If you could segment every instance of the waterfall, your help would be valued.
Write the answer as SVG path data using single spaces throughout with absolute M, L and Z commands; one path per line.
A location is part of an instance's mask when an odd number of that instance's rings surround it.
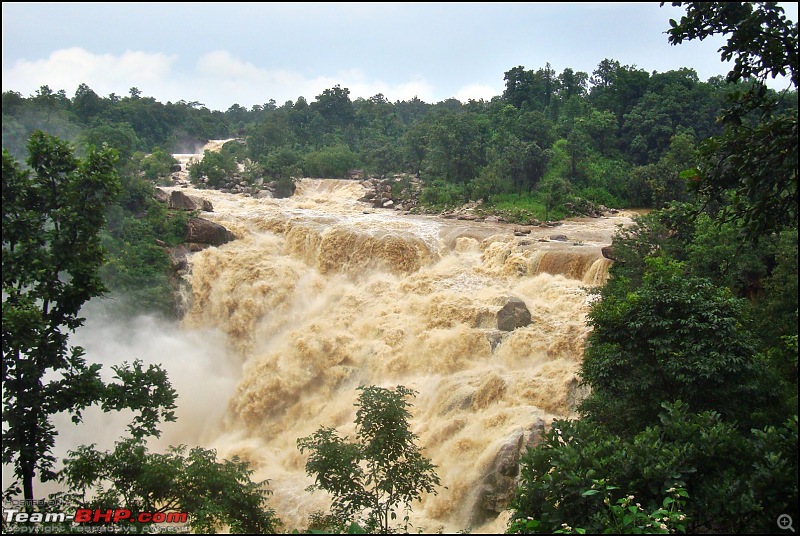
M 359 181 L 301 179 L 293 196 L 285 199 L 260 198 L 189 187 L 181 170 L 180 191 L 211 201 L 214 210 L 200 215 L 228 227 L 237 239 L 190 254 L 186 279 L 186 311 L 179 324 L 146 315 L 122 321 L 104 313 L 104 299 L 92 300 L 83 311 L 87 323 L 71 336 L 71 344 L 82 346 L 91 362 L 103 363 L 104 379 L 110 380 L 110 366 L 135 359 L 162 364 L 178 394 L 177 422 L 161 424 L 162 437 L 149 441 L 153 452 L 178 444 L 216 449 L 220 459 L 237 455 L 251 463 L 255 480 L 269 480 L 270 503 L 289 530 L 307 527 L 310 513 L 329 510 L 330 497 L 304 491 L 311 482 L 295 442 L 325 425 L 353 438 L 358 385 L 405 386 L 416 391 L 410 424 L 425 455 L 432 460 L 443 487 L 412 505 L 412 531 L 503 533 L 507 520 L 505 508 L 514 490 L 517 458 L 554 418 L 571 417 L 582 392 L 576 378 L 588 330 L 586 318 L 593 295 L 587 289 L 605 283 L 610 262 L 600 254 L 620 225 L 631 224 L 631 215 L 567 220 L 556 227 L 525 227 L 404 214 L 399 211 L 373 208 L 359 201 L 366 191 Z M 54 455 L 59 460 L 78 445 L 93 443 L 105 451 L 123 434 L 130 414 L 106 413 L 95 406 L 84 411 L 84 422 L 76 427 L 65 413 L 53 418 L 59 433 Z M 501 330 L 498 315 L 508 303 L 525 304 L 530 320 Z M 36 488 L 42 496 L 61 489 L 49 481 Z M 199 159 L 201 154 L 184 154 L 180 161 Z M 218 150 L 224 139 L 204 147 Z
M 192 254 L 187 282 L 192 291 L 181 329 L 224 334 L 224 349 L 217 358 L 238 371 L 223 416 L 203 446 L 216 448 L 221 457 L 239 456 L 251 462 L 257 479 L 270 480 L 270 503 L 289 529 L 307 526 L 309 513 L 328 510 L 329 500 L 322 492 L 308 493 L 304 489 L 313 482 L 304 472 L 305 461 L 295 442 L 326 425 L 352 437 L 358 385 L 405 386 L 415 390 L 411 424 L 425 455 L 435 464 L 444 489 L 412 505 L 411 523 L 422 532 L 445 531 L 504 532 L 506 519 L 503 510 L 513 490 L 513 477 L 497 469 L 505 453 L 519 454 L 552 419 L 573 416 L 576 393 L 576 378 L 588 329 L 585 321 L 591 299 L 586 288 L 605 283 L 609 263 L 599 252 L 620 225 L 631 223 L 627 216 L 570 220 L 555 228 L 531 228 L 521 237 L 513 225 L 448 220 L 371 208 L 357 201 L 364 193 L 358 181 L 302 179 L 294 196 L 287 199 L 252 198 L 206 190 L 184 190 L 212 202 L 214 211 L 202 215 L 227 227 L 237 237 L 233 242 Z M 531 324 L 508 331 L 498 329 L 497 313 L 512 297 L 521 300 L 531 313 Z

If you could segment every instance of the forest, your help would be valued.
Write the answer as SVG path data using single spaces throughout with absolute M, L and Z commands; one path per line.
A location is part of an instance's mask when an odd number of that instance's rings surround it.
M 30 97 L 10 90 L 3 93 L 3 460 L 20 480 L 2 496 L 34 501 L 33 476 L 65 482 L 64 500 L 81 509 L 124 504 L 141 512 L 165 507 L 202 512 L 192 527 L 195 531 L 274 532 L 282 527 L 268 504 L 269 489 L 249 480 L 249 467 L 240 460 L 216 462 L 212 451 L 176 449 L 162 456 L 149 453 L 141 441 L 173 417 L 174 393 L 163 370 L 136 362 L 115 369 L 115 380 L 106 384 L 79 348 L 69 348 L 66 334 L 81 325 L 80 307 L 105 292 L 127 294 L 122 313 L 155 312 L 177 319 L 176 280 L 163 246 L 181 243 L 187 221 L 153 200 L 153 188 L 170 182 L 175 153 L 191 152 L 213 139 L 237 139 L 202 161 L 190 174 L 199 186 L 219 188 L 231 180 L 274 181 L 288 188 L 299 177 L 400 176 L 421 179 L 420 210 L 434 214 L 472 201 L 510 221 L 553 220 L 584 214 L 596 207 L 652 209 L 614 238 L 611 276 L 592 307 L 581 380 L 591 391 L 579 407 L 580 419 L 555 421 L 541 442 L 520 460 L 518 490 L 510 505 L 509 533 L 785 533 L 782 516 L 798 521 L 797 422 L 798 290 L 797 265 L 797 27 L 775 3 L 678 3 L 687 13 L 667 31 L 672 45 L 721 33 L 728 39 L 720 58 L 734 61 L 728 76 L 701 81 L 691 68 L 659 73 L 605 58 L 592 73 L 515 65 L 506 72 L 504 93 L 487 101 L 389 101 L 382 95 L 351 100 L 349 90 L 338 85 L 308 99 L 213 111 L 198 102 L 159 102 L 133 87 L 127 95 L 100 96 L 83 83 L 72 96 L 44 85 Z M 388 442 L 369 419 L 407 419 L 407 389 L 364 391 L 360 428 L 369 447 L 400 443 L 414 462 L 404 465 L 388 454 L 366 462 L 416 476 L 418 482 L 377 508 L 379 490 L 363 491 L 349 481 L 365 453 L 323 430 L 300 443 L 317 455 L 307 469 L 321 476 L 317 485 L 343 497 L 337 510 L 310 521 L 307 530 L 390 532 L 391 506 L 407 505 L 439 483 L 431 465 L 419 457 L 410 431 Z M 69 410 L 79 423 L 82 409 L 94 404 L 136 412 L 128 438 L 112 453 L 87 447 L 73 454 L 62 474 L 54 473 L 52 414 Z M 143 467 L 137 476 L 95 470 L 122 462 Z M 782 74 L 791 84 L 785 91 L 768 90 L 765 81 Z M 223 502 L 195 491 L 216 486 Z M 42 383 L 47 371 L 62 373 L 60 381 Z

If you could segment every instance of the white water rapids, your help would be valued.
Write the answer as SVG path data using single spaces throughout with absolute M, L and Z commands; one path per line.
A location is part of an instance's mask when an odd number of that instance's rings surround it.
M 365 193 L 359 181 L 302 179 L 291 199 L 261 199 L 187 187 L 180 191 L 210 200 L 214 210 L 201 216 L 226 226 L 237 239 L 190 255 L 190 305 L 179 327 L 140 317 L 123 326 L 106 324 L 89 313 L 86 327 L 76 333 L 74 343 L 86 347 L 88 359 L 115 362 L 137 358 L 164 364 L 179 393 L 178 423 L 167 425 L 157 447 L 182 443 L 216 449 L 220 457 L 239 456 L 253 463 L 254 479 L 269 479 L 270 501 L 287 530 L 307 527 L 310 513 L 330 509 L 326 493 L 304 491 L 314 481 L 304 472 L 305 457 L 297 450 L 296 441 L 327 425 L 352 438 L 358 385 L 406 386 L 420 393 L 413 400 L 411 426 L 425 455 L 436 465 L 442 488 L 412 506 L 412 532 L 504 532 L 508 518 L 502 507 L 510 494 L 508 471 L 499 477 L 497 453 L 523 450 L 536 427 L 573 414 L 576 392 L 576 377 L 587 333 L 588 287 L 604 283 L 610 262 L 599 253 L 620 225 L 629 225 L 631 214 L 570 220 L 554 228 L 533 227 L 529 235 L 515 236 L 516 225 L 459 221 L 372 208 L 358 201 Z M 60 424 L 59 443 L 67 446 L 95 442 L 108 449 L 123 432 L 125 419 L 103 417 L 108 436 L 105 443 L 93 422 L 100 422 L 97 414 L 89 413 L 82 429 Z M 533 323 L 509 332 L 497 330 L 497 313 L 510 297 L 522 299 L 530 311 Z M 566 235 L 567 240 L 550 240 L 552 235 Z
M 444 488 L 413 506 L 412 525 L 423 532 L 446 531 L 503 532 L 507 518 L 496 506 L 510 491 L 496 488 L 496 458 L 503 447 L 520 448 L 538 425 L 572 414 L 576 375 L 587 330 L 585 322 L 589 298 L 585 287 L 603 283 L 610 263 L 599 254 L 618 226 L 631 222 L 628 216 L 571 220 L 555 228 L 533 228 L 530 236 L 514 236 L 515 226 L 440 219 L 371 208 L 357 201 L 365 192 L 358 181 L 302 179 L 293 198 L 276 200 L 237 196 L 206 190 L 184 192 L 211 200 L 215 210 L 202 216 L 224 225 L 237 236 L 233 242 L 197 253 L 191 258 L 191 306 L 183 322 L 184 329 L 221 331 L 225 336 L 227 353 L 218 357 L 241 367 L 218 434 L 207 442 L 225 456 L 238 455 L 252 462 L 257 478 L 269 479 L 274 494 L 269 501 L 289 529 L 307 526 L 309 514 L 330 507 L 325 493 L 304 491 L 313 481 L 304 472 L 305 457 L 299 453 L 295 441 L 327 425 L 352 438 L 357 385 L 406 386 L 419 392 L 414 401 L 412 426 L 426 455 L 432 459 Z M 521 298 L 532 313 L 532 324 L 507 333 L 497 330 L 496 314 L 511 296 Z M 566 241 L 548 240 L 555 234 L 568 236 Z

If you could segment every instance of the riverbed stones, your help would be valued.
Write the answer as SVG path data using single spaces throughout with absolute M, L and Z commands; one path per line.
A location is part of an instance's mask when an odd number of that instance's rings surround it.
M 191 211 L 200 210 L 208 212 L 213 212 L 213 207 L 211 202 L 203 198 L 186 194 L 178 190 L 173 190 L 170 196 L 169 203 L 169 208 L 175 210 Z
M 201 218 L 190 218 L 187 223 L 184 241 L 188 243 L 209 244 L 207 245 L 219 246 L 235 239 L 234 235 L 225 227 L 217 223 Z
M 497 312 L 497 328 L 502 331 L 512 331 L 516 329 L 530 325 L 532 322 L 531 314 L 524 301 L 516 297 L 510 297 L 504 306 Z

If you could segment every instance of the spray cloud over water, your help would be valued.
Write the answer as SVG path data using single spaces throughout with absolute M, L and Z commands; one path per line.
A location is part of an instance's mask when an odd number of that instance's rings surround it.
M 162 451 L 169 445 L 186 444 L 190 446 L 201 445 L 216 437 L 224 415 L 227 402 L 233 394 L 239 374 L 238 366 L 225 358 L 226 348 L 224 335 L 215 329 L 198 330 L 182 329 L 178 323 L 151 316 L 124 318 L 111 313 L 112 308 L 107 298 L 90 300 L 80 313 L 87 320 L 70 338 L 70 345 L 84 347 L 87 361 L 102 364 L 101 376 L 106 383 L 113 381 L 112 366 L 140 359 L 145 365 L 158 364 L 168 371 L 169 379 L 178 394 L 176 414 L 178 422 L 162 423 L 159 427 L 162 433 L 161 438 L 151 438 L 148 442 L 152 451 Z M 126 429 L 133 415 L 130 411 L 105 413 L 94 405 L 83 412 L 83 423 L 75 425 L 67 413 L 58 414 L 52 419 L 58 432 L 53 453 L 57 460 L 56 469 L 62 468 L 61 460 L 72 450 L 81 445 L 95 444 L 99 450 L 113 449 L 115 442 L 127 434 Z M 37 498 L 64 489 L 56 483 L 36 483 Z M 4 490 L 11 482 L 12 468 L 4 466 L 3 475 Z

